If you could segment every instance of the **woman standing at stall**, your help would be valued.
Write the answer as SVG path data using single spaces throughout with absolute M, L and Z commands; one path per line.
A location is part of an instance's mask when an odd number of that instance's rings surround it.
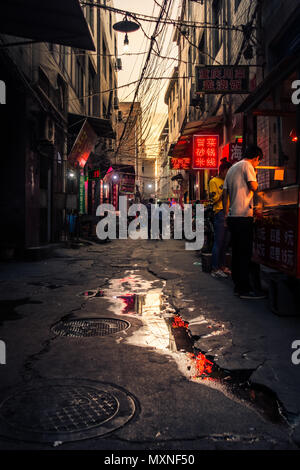
M 225 214 L 224 214 L 222 198 L 224 181 L 231 164 L 226 160 L 220 164 L 218 175 L 210 180 L 209 185 L 209 198 L 213 205 L 214 219 L 214 242 L 212 252 L 212 268 L 211 275 L 214 277 L 228 277 L 230 270 L 225 265 L 226 250 L 228 245 L 228 230 L 225 224 Z

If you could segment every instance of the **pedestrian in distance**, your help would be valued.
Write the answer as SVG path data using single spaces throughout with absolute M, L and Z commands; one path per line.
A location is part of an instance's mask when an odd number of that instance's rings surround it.
M 253 197 L 258 188 L 257 178 L 255 169 L 263 158 L 263 153 L 261 149 L 255 145 L 250 145 L 246 150 L 243 159 L 232 166 L 229 170 L 224 181 L 223 194 L 223 205 L 225 213 L 225 219 L 231 233 L 232 253 L 232 277 L 234 284 L 234 293 L 242 299 L 260 299 L 266 297 L 261 293 L 252 291 L 250 283 L 250 274 L 253 243 Z
M 151 228 L 152 210 L 152 206 L 155 202 L 153 198 L 150 198 L 146 206 L 148 215 L 148 240 L 151 240 Z
M 224 181 L 228 171 L 232 164 L 226 160 L 220 164 L 218 175 L 212 178 L 209 182 L 209 198 L 213 206 L 213 211 L 214 215 L 213 219 L 214 233 L 214 241 L 212 251 L 212 265 L 211 276 L 217 278 L 227 278 L 231 273 L 225 262 L 227 248 L 229 241 L 229 232 L 225 222 L 225 213 L 223 209 L 223 203 L 222 198 Z

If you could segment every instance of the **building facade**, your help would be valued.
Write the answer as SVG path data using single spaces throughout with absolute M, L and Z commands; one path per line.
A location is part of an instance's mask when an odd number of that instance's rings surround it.
M 143 130 L 142 111 L 141 102 L 120 102 L 119 107 L 119 117 L 117 127 L 117 135 L 118 147 L 115 153 L 115 163 L 133 167 L 135 172 L 135 194 L 138 199 L 143 199 L 150 196 L 155 191 L 154 170 L 154 159 L 147 158 L 145 143 L 143 137 Z
M 1 187 L 1 217 L 5 222 L 5 229 L 1 234 L 1 246 L 11 245 L 20 254 L 48 243 L 63 240 L 66 235 L 67 212 L 79 210 L 78 192 L 83 165 L 90 154 L 92 167 L 109 156 L 108 150 L 113 151 L 114 128 L 116 121 L 117 96 L 115 91 L 117 84 L 117 57 L 116 38 L 112 25 L 114 19 L 111 13 L 91 6 L 82 8 L 76 0 L 69 2 L 61 16 L 71 14 L 71 4 L 78 19 L 76 26 L 77 35 L 73 35 L 73 40 L 63 40 L 59 28 L 64 32 L 69 28 L 65 21 L 60 25 L 61 17 L 52 24 L 50 13 L 41 6 L 40 21 L 48 25 L 40 42 L 30 40 L 24 24 L 24 37 L 29 39 L 20 39 L 19 35 L 22 30 L 22 17 L 16 23 L 15 36 L 5 34 L 5 24 L 0 29 L 0 78 L 6 85 L 6 104 L 1 106 L 2 132 L 5 137 L 3 150 L 6 158 L 1 160 L 2 174 L 6 176 Z M 82 139 L 84 123 L 88 126 L 94 139 L 87 155 L 83 156 L 78 149 L 75 160 L 70 161 L 69 157 L 76 141 Z M 56 1 L 51 6 L 53 13 L 60 8 Z M 38 28 L 38 24 L 31 23 L 33 36 Z M 33 7 L 30 2 L 24 2 L 29 13 Z M 9 12 L 4 11 L 7 18 L 6 24 L 9 24 Z M 82 42 L 78 40 L 77 36 L 82 37 Z

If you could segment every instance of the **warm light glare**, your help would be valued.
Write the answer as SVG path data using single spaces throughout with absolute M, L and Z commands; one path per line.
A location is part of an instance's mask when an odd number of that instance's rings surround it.
M 129 50 L 129 41 L 127 33 L 125 36 L 124 43 L 124 51 L 126 54 Z
M 292 129 L 289 135 L 292 141 L 292 142 L 296 142 L 298 141 L 298 137 L 295 129 Z

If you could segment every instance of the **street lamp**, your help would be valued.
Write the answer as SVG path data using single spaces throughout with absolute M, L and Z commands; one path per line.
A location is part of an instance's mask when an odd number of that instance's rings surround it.
M 116 31 L 125 33 L 124 44 L 124 51 L 128 53 L 129 45 L 128 33 L 136 31 L 141 27 L 136 23 L 132 21 L 128 20 L 127 16 L 126 14 L 122 21 L 118 22 L 113 25 L 113 27 Z

